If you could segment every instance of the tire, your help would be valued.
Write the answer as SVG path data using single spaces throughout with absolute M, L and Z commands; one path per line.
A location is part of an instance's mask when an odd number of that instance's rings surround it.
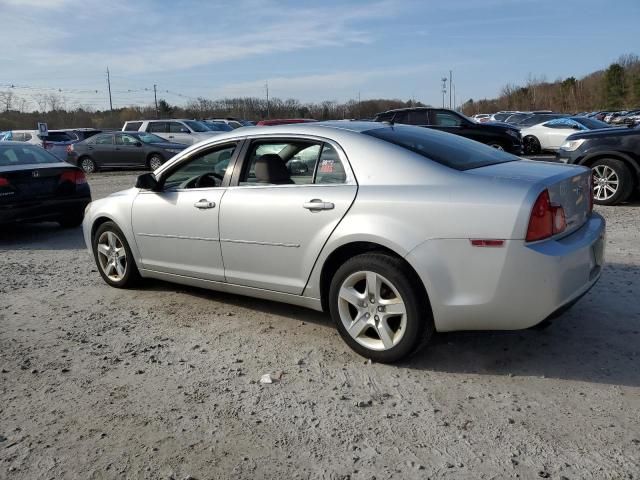
M 164 162 L 164 161 L 163 157 L 158 154 L 152 154 L 147 161 L 147 165 L 150 170 L 153 171 L 160 167 Z
M 136 265 L 130 248 L 123 233 L 114 222 L 109 221 L 100 225 L 96 231 L 92 239 L 92 248 L 97 267 L 104 281 L 111 286 L 118 288 L 129 288 L 137 284 L 140 279 L 140 275 Z M 109 252 L 100 244 L 110 248 Z M 109 266 L 112 262 L 113 266 Z
M 93 173 L 97 171 L 98 171 L 97 165 L 96 164 L 94 160 L 89 157 L 82 157 L 78 162 L 78 166 L 86 173 Z
M 423 290 L 418 287 L 419 280 L 402 259 L 382 253 L 368 253 L 352 257 L 340 267 L 332 278 L 329 295 L 329 305 L 331 315 L 343 340 L 355 351 L 364 357 L 380 363 L 390 363 L 398 361 L 413 353 L 422 342 L 427 340 L 432 336 L 434 329 L 430 306 Z M 380 285 L 380 294 L 376 294 L 373 302 L 367 297 L 369 285 Z M 391 308 L 398 312 L 405 312 L 397 315 L 388 315 Z
M 59 225 L 63 228 L 73 228 L 77 227 L 82 224 L 84 216 L 84 211 L 78 211 L 72 213 L 66 214 L 59 218 L 58 221 Z
M 535 155 L 541 153 L 541 146 L 539 140 L 535 136 L 529 135 L 531 136 L 527 136 L 523 139 L 524 153 L 530 155 Z
M 630 196 L 634 189 L 634 181 L 632 173 L 626 164 L 621 160 L 609 158 L 603 158 L 595 161 L 591 166 L 594 178 L 594 203 L 602 205 L 615 205 L 626 201 Z

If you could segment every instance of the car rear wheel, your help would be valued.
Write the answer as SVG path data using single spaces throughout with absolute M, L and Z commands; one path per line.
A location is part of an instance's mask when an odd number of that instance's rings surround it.
M 603 205 L 614 205 L 626 201 L 633 191 L 634 185 L 633 177 L 630 170 L 625 163 L 617 159 L 602 158 L 591 165 L 593 175 L 594 191 L 594 202 Z
M 535 136 L 529 135 L 531 136 L 526 136 L 523 140 L 524 150 L 525 154 L 533 155 L 541 153 L 541 146 L 539 140 Z
M 97 171 L 97 167 L 94 161 L 89 157 L 84 157 L 80 159 L 79 164 L 80 168 L 86 173 L 92 173 L 96 171 Z
M 130 248 L 123 233 L 114 222 L 105 222 L 99 226 L 93 237 L 92 242 L 94 257 L 100 273 L 105 282 L 114 287 L 119 288 L 127 288 L 136 284 L 139 280 L 140 276 Z
M 148 165 L 149 169 L 153 171 L 160 167 L 164 162 L 163 158 L 159 155 L 157 154 L 153 154 L 148 160 Z
M 347 261 L 338 269 L 331 282 L 329 303 L 331 314 L 341 336 L 350 347 L 362 356 L 378 362 L 386 363 L 398 361 L 412 353 L 425 337 L 429 338 L 434 330 L 428 302 L 423 291 L 417 287 L 415 276 L 402 259 L 381 253 L 370 253 L 356 256 Z

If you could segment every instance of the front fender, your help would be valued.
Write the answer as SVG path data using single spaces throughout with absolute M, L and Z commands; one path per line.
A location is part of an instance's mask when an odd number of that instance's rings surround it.
M 88 207 L 83 222 L 83 234 L 86 246 L 93 256 L 91 235 L 95 224 L 104 220 L 113 221 L 122 231 L 128 243 L 136 262 L 139 262 L 140 254 L 133 233 L 131 219 L 131 215 L 133 202 L 138 192 L 138 189 L 130 189 L 93 202 Z

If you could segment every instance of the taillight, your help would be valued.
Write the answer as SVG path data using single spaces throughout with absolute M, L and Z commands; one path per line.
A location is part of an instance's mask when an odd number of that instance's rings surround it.
M 8 180 L 4 177 L 0 177 L 0 187 L 8 187 L 10 184 Z
M 566 229 L 566 218 L 562 207 L 551 203 L 548 191 L 544 190 L 538 197 L 532 209 L 526 237 L 526 241 L 530 242 L 545 239 L 562 232 Z
M 86 184 L 87 182 L 84 172 L 80 171 L 66 171 L 61 174 L 60 179 L 60 183 L 67 181 L 79 185 Z

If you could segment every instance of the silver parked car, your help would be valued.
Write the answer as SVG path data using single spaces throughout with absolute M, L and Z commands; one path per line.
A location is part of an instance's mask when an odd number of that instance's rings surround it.
M 126 121 L 122 129 L 123 132 L 143 132 L 152 133 L 165 139 L 171 143 L 178 143 L 188 145 L 194 144 L 222 133 L 217 130 L 212 130 L 205 124 L 196 120 L 180 119 L 167 119 L 165 120 L 152 120 Z
M 139 177 L 136 187 L 94 202 L 88 207 L 83 225 L 86 244 L 95 258 L 101 276 L 112 287 L 129 287 L 142 276 L 295 304 L 330 312 L 342 337 L 357 352 L 376 361 L 389 362 L 403 358 L 436 331 L 521 329 L 536 325 L 572 305 L 596 283 L 602 270 L 605 221 L 592 210 L 590 170 L 583 167 L 528 161 L 462 137 L 418 127 L 367 122 L 335 122 L 287 125 L 232 131 L 186 149 L 152 173 Z

